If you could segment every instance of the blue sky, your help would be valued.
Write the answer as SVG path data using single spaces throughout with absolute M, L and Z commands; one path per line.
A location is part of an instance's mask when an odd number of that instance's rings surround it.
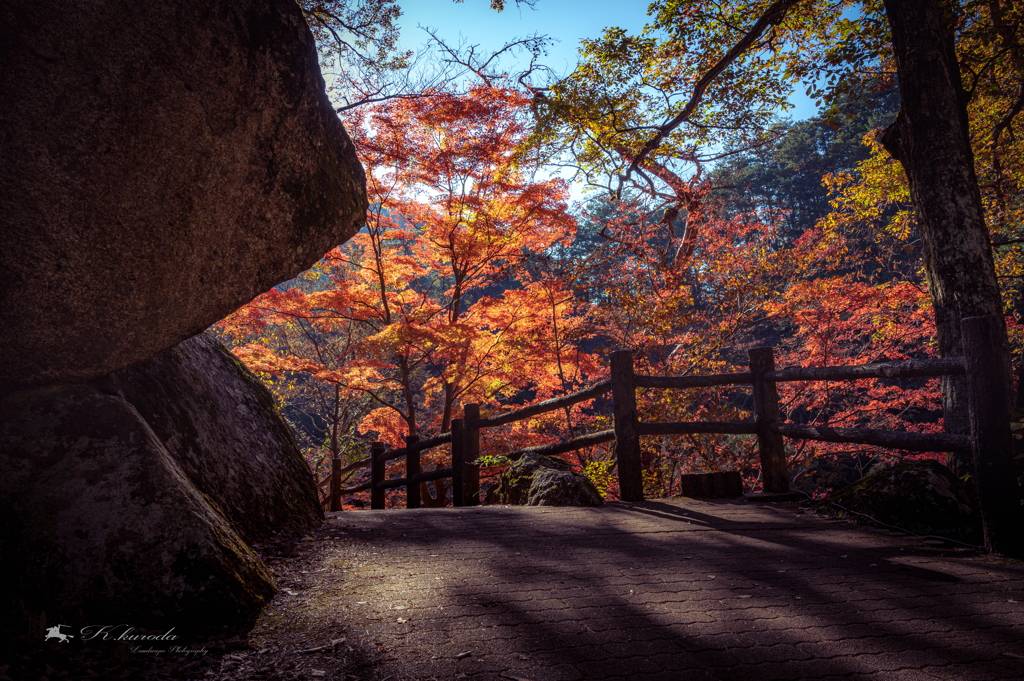
M 479 44 L 485 50 L 496 50 L 506 42 L 536 33 L 547 35 L 559 41 L 551 47 L 546 63 L 560 75 L 567 74 L 575 65 L 579 43 L 583 38 L 597 38 L 606 27 L 618 26 L 637 34 L 646 23 L 648 3 L 625 0 L 537 0 L 535 9 L 515 6 L 514 0 L 506 0 L 506 9 L 499 14 L 490 8 L 488 0 L 466 0 L 460 4 L 447 0 L 398 0 L 403 12 L 400 22 L 403 47 L 414 49 L 427 40 L 427 35 L 417 27 L 421 25 L 436 28 L 440 36 L 451 43 L 457 43 L 461 33 L 471 44 Z M 818 112 L 813 103 L 800 91 L 791 99 L 795 107 L 788 113 L 795 121 L 807 118 Z
M 558 41 L 551 46 L 544 64 L 555 70 L 558 76 L 567 75 L 576 64 L 578 47 L 582 39 L 599 37 L 606 27 L 619 26 L 631 33 L 639 33 L 647 21 L 647 3 L 622 0 L 537 0 L 535 10 L 525 6 L 516 7 L 514 0 L 506 0 L 506 9 L 500 14 L 491 9 L 489 0 L 467 0 L 458 4 L 449 0 L 398 0 L 403 12 L 400 22 L 403 48 L 415 50 L 428 40 L 428 36 L 419 26 L 435 28 L 439 36 L 451 45 L 459 44 L 460 35 L 470 44 L 479 44 L 484 52 L 493 52 L 508 42 L 537 33 L 548 36 Z M 794 106 L 788 114 L 795 121 L 813 116 L 818 111 L 811 100 L 799 90 L 791 100 Z M 577 201 L 584 198 L 581 184 L 575 184 L 571 190 L 571 199 Z

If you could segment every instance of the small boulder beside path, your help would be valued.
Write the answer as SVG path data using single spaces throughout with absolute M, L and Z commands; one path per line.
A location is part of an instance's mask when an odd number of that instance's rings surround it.
M 569 464 L 558 458 L 529 453 L 524 455 L 501 474 L 501 480 L 496 492 L 499 503 L 533 506 L 603 506 L 603 499 L 591 481 L 584 475 L 573 472 Z
M 900 461 L 891 467 L 869 474 L 859 481 L 830 495 L 828 500 L 852 511 L 868 515 L 887 525 L 897 527 L 913 534 L 942 536 L 973 544 L 982 542 L 980 517 L 973 508 L 965 486 L 949 468 L 934 460 Z

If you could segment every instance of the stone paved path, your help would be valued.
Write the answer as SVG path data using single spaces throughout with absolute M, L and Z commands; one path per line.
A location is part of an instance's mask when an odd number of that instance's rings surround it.
M 795 506 L 679 499 L 581 509 L 509 507 L 346 513 L 330 517 L 315 565 L 303 588 L 277 596 L 268 615 L 301 608 L 307 617 L 344 624 L 349 639 L 360 639 L 376 658 L 372 667 L 353 673 L 393 681 L 437 679 L 528 681 L 611 679 L 682 681 L 705 679 L 752 681 L 783 679 L 1024 680 L 1024 565 L 965 555 L 944 547 L 798 513 Z M 316 678 L 344 678 L 324 660 Z

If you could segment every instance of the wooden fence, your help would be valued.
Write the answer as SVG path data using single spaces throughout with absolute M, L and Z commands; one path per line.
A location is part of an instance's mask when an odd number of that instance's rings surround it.
M 463 418 L 452 419 L 451 431 L 426 440 L 412 440 L 403 448 L 387 451 L 382 443 L 373 443 L 370 457 L 345 467 L 335 458 L 331 475 L 319 484 L 332 486 L 326 505 L 331 510 L 340 510 L 340 495 L 371 489 L 371 509 L 384 509 L 384 490 L 406 485 L 408 508 L 420 506 L 419 483 L 451 477 L 454 506 L 479 504 L 479 471 L 474 462 L 478 458 L 480 429 L 504 425 L 611 393 L 615 427 L 550 445 L 521 449 L 507 455 L 512 461 L 530 452 L 552 456 L 614 440 L 621 500 L 632 502 L 644 500 L 640 443 L 641 436 L 707 433 L 757 436 L 764 490 L 768 493 L 787 493 L 789 486 L 783 438 L 859 444 L 919 452 L 972 452 L 978 465 L 978 484 L 982 497 L 983 520 L 1003 512 L 1014 518 L 1020 498 L 1012 468 L 1012 436 L 1009 429 L 1009 405 L 1004 387 L 1005 375 L 993 349 L 999 341 L 999 317 L 975 317 L 962 320 L 964 357 L 899 361 L 855 366 L 775 368 L 771 347 L 750 349 L 748 372 L 698 376 L 651 376 L 635 374 L 631 351 L 616 351 L 611 354 L 610 379 L 569 395 L 482 419 L 478 405 L 466 404 Z M 777 383 L 792 381 L 827 381 L 951 376 L 962 375 L 967 378 L 971 428 L 971 435 L 909 433 L 859 428 L 836 428 L 788 424 L 781 422 Z M 753 396 L 753 421 L 743 422 L 640 422 L 635 394 L 638 388 L 679 389 L 750 384 Z M 420 452 L 450 443 L 451 467 L 421 473 Z M 356 487 L 341 488 L 341 476 L 365 466 L 371 466 L 371 481 Z M 386 462 L 405 457 L 406 478 L 386 478 Z M 991 532 L 1015 532 L 1016 528 L 995 529 Z

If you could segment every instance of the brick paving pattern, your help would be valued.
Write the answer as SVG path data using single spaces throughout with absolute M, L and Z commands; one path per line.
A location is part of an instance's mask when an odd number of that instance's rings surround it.
M 384 680 L 560 681 L 626 679 L 638 681 L 836 679 L 987 681 L 1024 679 L 1024 564 L 959 553 L 950 548 L 798 513 L 795 506 L 675 499 L 595 508 L 495 507 L 332 514 L 307 591 L 278 594 L 268 614 L 293 607 L 343 623 L 350 638 L 359 638 L 375 652 L 374 666 L 362 674 Z

